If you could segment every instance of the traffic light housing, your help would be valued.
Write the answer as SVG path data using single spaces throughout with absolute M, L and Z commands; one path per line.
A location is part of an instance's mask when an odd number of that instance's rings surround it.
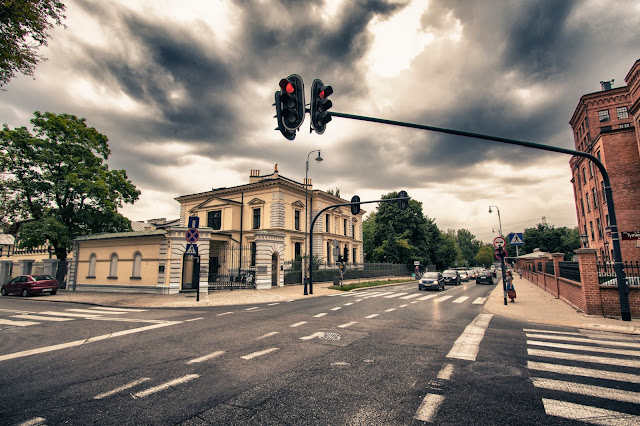
M 398 198 L 404 198 L 399 200 L 398 201 L 398 206 L 400 210 L 405 210 L 408 206 L 408 202 L 409 200 L 408 195 L 406 191 L 403 190 L 398 193 Z
M 349 207 L 351 208 L 351 213 L 354 215 L 358 215 L 360 212 L 360 204 L 353 204 Z M 352 203 L 359 203 L 360 201 L 360 197 L 356 195 L 354 195 L 351 200 Z
M 280 130 L 284 137 L 292 141 L 295 137 L 295 132 L 303 123 L 305 116 L 304 86 L 302 78 L 296 74 L 292 74 L 279 82 L 280 90 L 275 93 L 275 99 L 276 115 L 278 126 L 276 130 Z
M 311 115 L 311 128 L 318 134 L 323 134 L 326 128 L 326 124 L 331 121 L 331 115 L 327 112 L 332 106 L 332 102 L 328 98 L 333 92 L 332 86 L 325 86 L 321 80 L 315 79 L 312 84 L 311 93 L 311 101 L 310 105 Z

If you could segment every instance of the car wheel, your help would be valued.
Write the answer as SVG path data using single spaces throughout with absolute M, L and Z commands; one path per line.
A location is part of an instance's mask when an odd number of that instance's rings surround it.
M 27 289 L 23 289 L 22 294 L 21 292 L 22 297 L 27 297 L 28 295 L 28 291 Z
M 55 290 L 52 290 L 50 294 L 53 295 L 55 295 L 57 293 L 57 289 L 53 289 Z
M 7 292 L 5 288 L 3 288 L 0 290 L 0 294 L 3 296 L 6 296 L 7 294 Z

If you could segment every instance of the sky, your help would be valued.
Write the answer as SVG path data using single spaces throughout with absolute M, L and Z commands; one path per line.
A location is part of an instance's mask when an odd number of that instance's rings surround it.
M 600 81 L 615 79 L 613 87 L 625 86 L 624 77 L 640 55 L 640 1 L 567 1 L 374 0 L 193 0 L 180 2 L 173 0 L 66 0 L 66 28 L 54 28 L 48 45 L 38 52 L 49 60 L 37 65 L 34 77 L 18 76 L 0 94 L 0 122 L 13 127 L 27 126 L 35 111 L 74 114 L 109 138 L 111 169 L 123 169 L 142 194 L 136 203 L 120 209 L 130 220 L 179 217 L 178 196 L 248 183 L 252 168 L 270 175 L 276 163 L 281 176 L 303 182 L 307 157 L 314 190 L 339 188 L 342 199 L 357 195 L 363 200 L 375 200 L 390 192 L 404 190 L 423 205 L 423 212 L 442 229 L 469 229 L 480 241 L 491 242 L 501 224 L 504 234 L 522 231 L 544 221 L 556 227 L 577 225 L 568 155 L 449 135 L 334 117 L 322 135 L 309 132 L 308 114 L 294 141 L 286 140 L 276 129 L 274 94 L 281 79 L 296 72 L 304 79 L 308 103 L 311 83 L 316 77 L 334 88 L 332 111 L 466 131 L 574 149 L 569 121 L 582 95 L 600 90 Z M 308 153 L 319 149 L 324 162 L 316 163 Z

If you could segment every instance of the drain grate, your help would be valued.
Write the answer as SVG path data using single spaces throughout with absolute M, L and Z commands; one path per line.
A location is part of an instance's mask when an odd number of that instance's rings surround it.
M 341 339 L 341 335 L 337 333 L 329 332 L 325 332 L 320 336 L 318 338 L 330 341 L 337 341 Z

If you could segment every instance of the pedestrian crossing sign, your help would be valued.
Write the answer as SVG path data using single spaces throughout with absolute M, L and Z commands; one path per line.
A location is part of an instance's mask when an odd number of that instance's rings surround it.
M 198 255 L 198 251 L 197 244 L 188 243 L 186 246 L 185 255 L 192 255 L 196 256 Z
M 508 237 L 509 244 L 513 246 L 522 245 L 524 244 L 523 239 L 523 233 L 510 233 Z

